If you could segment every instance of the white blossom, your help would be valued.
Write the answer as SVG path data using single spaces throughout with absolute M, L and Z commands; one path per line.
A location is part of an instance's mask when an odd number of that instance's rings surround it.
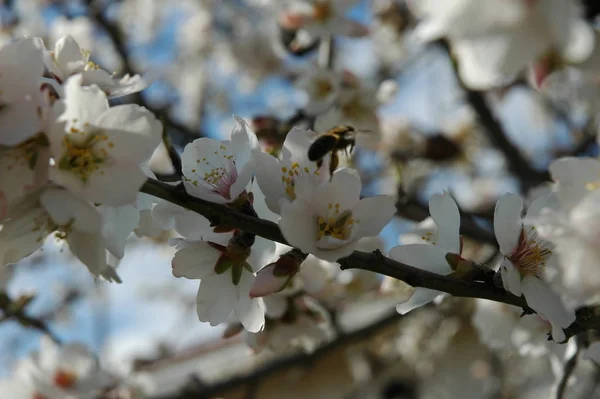
M 46 65 L 50 72 L 59 83 L 66 82 L 69 77 L 77 74 L 81 74 L 81 85 L 86 86 L 97 85 L 101 90 L 105 92 L 108 98 L 115 98 L 138 92 L 149 86 L 139 75 L 132 76 L 126 75 L 119 79 L 115 78 L 105 70 L 90 61 L 91 51 L 82 49 L 71 35 L 67 35 L 56 42 L 54 50 L 46 53 L 45 60 Z
M 7 44 L 0 48 L 0 124 L 2 128 L 0 135 L 0 145 L 7 145 L 12 146 L 21 143 L 40 131 L 40 120 L 38 108 L 41 104 L 41 86 L 44 67 L 43 62 L 42 45 L 39 38 L 26 38 Z
M 500 269 L 503 284 L 505 289 L 517 296 L 524 295 L 529 306 L 552 324 L 552 337 L 557 342 L 561 342 L 566 338 L 562 329 L 568 327 L 575 319 L 575 313 L 566 308 L 558 294 L 551 289 L 547 282 L 543 280 L 543 272 L 547 262 L 552 260 L 552 245 L 539 237 L 534 226 L 524 228 L 521 214 L 523 207 L 522 199 L 517 195 L 509 193 L 499 199 L 494 213 L 494 230 L 503 258 L 501 262 Z M 533 202 L 528 211 L 527 218 L 532 220 L 551 199 L 551 195 L 539 198 Z
M 44 336 L 41 341 L 40 349 L 18 363 L 11 378 L 0 380 L 0 392 L 8 398 L 15 399 L 33 399 L 42 398 L 57 399 L 61 398 L 70 399 L 81 399 L 95 397 L 101 389 L 109 385 L 112 379 L 101 369 L 97 359 L 83 344 L 74 343 L 59 347 L 49 338 Z
M 284 204 L 279 222 L 280 229 L 289 243 L 306 253 L 310 253 L 324 260 L 334 261 L 351 254 L 360 238 L 377 235 L 390 220 L 395 211 L 393 198 L 386 196 L 378 196 L 360 199 L 361 181 L 356 171 L 345 168 L 334 173 L 331 182 L 315 186 L 311 178 L 301 177 L 296 180 L 295 190 L 296 198 L 293 202 Z
M 430 213 L 437 229 L 423 232 L 421 238 L 424 242 L 396 246 L 389 251 L 389 257 L 399 262 L 431 272 L 446 275 L 452 273 L 453 271 L 446 259 L 446 254 L 451 253 L 460 255 L 462 251 L 461 237 L 459 232 L 460 224 L 460 215 L 458 207 L 450 195 L 446 192 L 442 195 L 437 194 L 430 197 L 429 206 Z M 425 288 L 415 288 L 413 293 L 407 301 L 397 306 L 397 312 L 403 314 L 428 303 L 441 294 L 441 292 Z
M 312 115 L 317 115 L 333 105 L 338 98 L 341 88 L 341 77 L 339 73 L 323 68 L 312 68 L 299 77 L 295 85 L 298 88 L 305 91 L 308 97 L 308 102 L 304 108 L 305 112 Z
M 549 53 L 556 52 L 563 59 L 569 62 L 581 62 L 590 56 L 594 46 L 594 36 L 592 28 L 582 18 L 578 2 L 561 0 L 538 0 L 532 1 L 510 0 L 427 0 L 412 3 L 424 19 L 417 28 L 416 35 L 425 40 L 432 40 L 445 36 L 449 37 L 453 51 L 459 61 L 459 72 L 464 83 L 475 89 L 484 89 L 501 84 L 508 79 L 512 78 L 526 67 Z
M 84 199 L 111 206 L 118 206 L 133 203 L 141 186 L 147 177 L 140 166 L 148 160 L 160 141 L 162 128 L 160 123 L 151 112 L 142 107 L 131 104 L 110 107 L 106 95 L 96 86 L 83 87 L 80 75 L 70 78 L 65 85 L 65 100 L 55 106 L 59 121 L 53 126 L 49 136 L 51 149 L 55 163 L 50 173 L 51 179 Z
M 232 131 L 231 140 L 218 140 L 210 138 L 200 138 L 187 145 L 182 155 L 183 172 L 185 188 L 190 195 L 215 203 L 228 203 L 234 201 L 244 192 L 254 173 L 254 167 L 253 150 L 258 148 L 258 141 L 255 134 L 251 130 L 243 119 L 235 116 L 236 125 Z

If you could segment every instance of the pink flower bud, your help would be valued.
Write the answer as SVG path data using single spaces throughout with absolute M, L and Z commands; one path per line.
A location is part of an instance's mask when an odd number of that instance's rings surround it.
M 277 261 L 266 266 L 258 272 L 249 294 L 251 298 L 263 297 L 280 291 L 284 289 L 292 278 L 295 276 L 299 269 L 300 263 L 294 257 L 283 255 Z

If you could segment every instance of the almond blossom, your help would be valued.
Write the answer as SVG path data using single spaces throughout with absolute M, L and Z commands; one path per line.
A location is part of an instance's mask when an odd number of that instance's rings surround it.
M 71 35 L 67 35 L 56 42 L 54 50 L 45 53 L 45 63 L 48 69 L 57 82 L 62 84 L 71 76 L 81 73 L 82 85 L 84 86 L 97 85 L 101 90 L 105 92 L 108 98 L 115 98 L 138 92 L 149 86 L 139 75 L 132 76 L 126 75 L 120 79 L 115 78 L 90 60 L 91 55 L 90 51 L 81 49 L 76 41 Z
M 23 198 L 43 186 L 48 180 L 50 154 L 47 139 L 44 135 L 38 135 L 14 147 L 0 147 L 0 173 L 3 177 L 0 180 L 0 222 L 10 214 L 12 208 L 18 205 Z
M 12 146 L 21 143 L 40 131 L 40 120 L 37 107 L 41 104 L 41 93 L 40 88 L 42 81 L 42 75 L 44 70 L 41 41 L 37 38 L 26 38 L 4 45 L 0 50 L 0 122 L 2 129 L 0 136 L 0 145 Z
M 69 344 L 62 347 L 57 346 L 50 338 L 44 336 L 41 341 L 40 351 L 33 353 L 27 358 L 19 362 L 14 371 L 12 378 L 0 380 L 0 392 L 4 395 L 10 395 L 10 399 L 65 398 L 90 398 L 99 393 L 102 388 L 106 387 L 112 382 L 108 374 L 101 370 L 97 359 L 84 345 L 75 343 Z
M 303 28 L 311 35 L 317 37 L 326 37 L 330 35 L 338 35 L 354 37 L 358 37 L 366 35 L 368 31 L 366 27 L 359 23 L 350 19 L 345 16 L 346 11 L 358 1 L 355 0 L 297 0 L 292 2 L 289 8 L 283 12 L 281 19 L 282 25 L 288 29 L 294 29 Z
M 586 60 L 590 55 L 594 47 L 594 34 L 591 26 L 584 21 L 577 1 L 551 0 L 536 0 L 532 1 L 518 0 L 451 0 L 412 1 L 414 8 L 424 19 L 417 28 L 416 35 L 425 40 L 434 40 L 446 35 L 451 41 L 453 53 L 458 57 L 460 75 L 465 84 L 475 89 L 484 89 L 501 84 L 541 58 L 553 54 L 568 62 L 578 63 Z
M 296 199 L 292 202 L 283 204 L 279 226 L 288 243 L 306 253 L 310 253 L 324 260 L 334 261 L 351 254 L 360 238 L 378 235 L 395 213 L 394 199 L 388 196 L 377 196 L 360 199 L 360 194 L 362 187 L 360 179 L 355 170 L 344 168 L 333 174 L 331 182 L 315 186 L 313 180 L 305 176 L 298 178 L 295 184 Z
M 535 226 L 524 227 L 521 215 L 523 204 L 521 197 L 515 194 L 507 193 L 497 201 L 494 217 L 494 231 L 500 247 L 500 252 L 504 255 L 500 267 L 501 277 L 505 289 L 517 296 L 524 296 L 529 306 L 552 324 L 552 337 L 557 342 L 561 342 L 566 338 L 563 329 L 569 326 L 575 319 L 575 313 L 567 309 L 558 296 L 543 279 L 543 274 L 546 263 L 552 260 L 552 245 L 539 238 Z M 551 194 L 536 199 L 529 208 L 526 218 L 533 219 L 551 200 Z
M 260 151 L 256 152 L 256 177 L 259 187 L 265 194 L 265 200 L 269 210 L 280 215 L 283 204 L 294 201 L 296 197 L 295 182 L 301 176 L 306 176 L 317 185 L 329 179 L 328 164 L 328 156 L 320 168 L 308 159 L 308 150 L 313 141 L 319 136 L 310 130 L 305 130 L 295 127 L 287 135 L 281 153 L 281 159 Z
M 550 172 L 556 183 L 554 187 L 557 200 L 555 204 L 548 204 L 544 210 L 534 217 L 528 217 L 530 223 L 534 224 L 542 237 L 555 245 L 559 258 L 553 269 L 557 275 L 552 278 L 551 282 L 558 287 L 577 305 L 582 305 L 599 297 L 600 280 L 597 269 L 600 258 L 600 248 L 598 248 L 598 237 L 600 237 L 600 226 L 597 222 L 600 202 L 600 193 L 597 189 L 600 185 L 600 161 L 592 158 L 577 158 L 565 157 L 550 164 Z
M 55 165 L 51 169 L 50 176 L 53 181 L 63 186 L 82 198 L 106 205 L 117 206 L 133 203 L 141 186 L 147 177 L 140 166 L 148 160 L 160 142 L 162 126 L 152 113 L 142 107 L 131 104 L 110 107 L 106 95 L 95 85 L 86 87 L 82 86 L 82 76 L 78 75 L 69 79 L 65 85 L 65 99 L 54 107 L 58 117 L 49 134 L 50 146 Z
M 0 232 L 0 264 L 4 265 L 17 262 L 40 248 L 46 238 L 52 234 L 59 242 L 64 241 L 68 244 L 70 251 L 97 276 L 109 271 L 106 261 L 106 249 L 102 232 L 102 215 L 90 204 L 73 195 L 68 191 L 60 188 L 50 187 L 28 196 L 10 215 L 3 223 Z
M 336 101 L 340 93 L 341 87 L 341 77 L 339 73 L 323 68 L 312 68 L 306 73 L 300 76 L 298 80 L 295 84 L 297 88 L 305 91 L 308 97 L 308 102 L 304 108 L 305 112 L 311 115 L 317 115 L 324 111 Z
M 446 259 L 448 253 L 460 255 L 462 251 L 461 237 L 459 232 L 460 226 L 460 215 L 458 207 L 450 195 L 445 191 L 442 195 L 436 194 L 431 196 L 429 202 L 429 210 L 436 228 L 428 231 L 423 231 L 421 238 L 424 242 L 395 246 L 389 252 L 390 258 L 402 263 L 438 274 L 447 275 L 454 271 Z M 423 288 L 414 288 L 414 292 L 406 302 L 398 305 L 396 309 L 399 313 L 404 314 L 416 308 L 425 305 L 443 293 L 439 291 Z
M 172 261 L 173 276 L 191 279 L 201 279 L 197 297 L 197 312 L 200 320 L 215 326 L 233 318 L 240 321 L 244 328 L 252 332 L 259 332 L 264 326 L 264 303 L 262 298 L 251 298 L 250 291 L 255 279 L 254 271 L 265 265 L 265 259 L 271 257 L 275 247 L 272 242 L 258 238 L 254 244 L 246 242 L 249 238 L 243 235 L 238 238 L 243 242 L 237 242 L 231 233 L 221 234 L 212 232 L 208 220 L 199 215 L 195 216 L 196 223 L 187 223 L 182 221 L 190 211 L 178 212 L 170 206 L 163 211 L 154 212 L 159 216 L 170 214 L 176 226 L 188 226 L 178 231 L 188 236 L 174 241 L 177 251 Z
M 222 204 L 234 201 L 244 192 L 254 173 L 254 160 L 252 156 L 253 150 L 258 149 L 258 140 L 245 121 L 235 115 L 236 124 L 231 135 L 231 140 L 220 140 L 209 138 L 199 138 L 186 146 L 182 155 L 182 170 L 184 177 L 183 181 L 187 192 L 191 195 L 208 201 Z

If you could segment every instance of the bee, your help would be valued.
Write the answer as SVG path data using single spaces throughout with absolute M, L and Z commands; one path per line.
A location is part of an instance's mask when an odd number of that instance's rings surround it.
M 347 156 L 352 151 L 355 145 L 356 135 L 357 131 L 351 125 L 339 125 L 329 130 L 317 138 L 311 145 L 308 150 L 308 157 L 311 162 L 316 162 L 318 167 L 322 166 L 324 157 L 331 152 L 329 168 L 331 177 L 336 169 L 339 163 L 338 151 L 343 150 Z

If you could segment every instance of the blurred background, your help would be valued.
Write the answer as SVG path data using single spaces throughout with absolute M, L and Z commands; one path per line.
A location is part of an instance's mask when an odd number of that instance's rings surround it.
M 487 94 L 487 101 L 520 159 L 511 158 L 505 144 L 499 141 L 459 82 L 445 43 L 420 44 L 412 35 L 417 19 L 402 0 L 360 0 L 348 7 L 345 16 L 369 31 L 360 37 L 306 38 L 285 24 L 285 3 L 275 0 L 149 0 L 95 1 L 5 0 L 0 8 L 1 42 L 22 36 L 41 36 L 49 50 L 63 35 L 71 34 L 96 64 L 119 75 L 141 73 L 150 84 L 143 92 L 113 101 L 142 104 L 159 115 L 177 152 L 197 137 L 227 138 L 233 126 L 232 113 L 249 120 L 266 150 L 280 146 L 291 126 L 299 125 L 322 132 L 320 113 L 306 113 L 311 97 L 303 83 L 318 67 L 335 72 L 347 87 L 343 101 L 353 122 L 367 130 L 349 162 L 361 172 L 364 195 L 389 194 L 398 198 L 398 214 L 382 234 L 380 242 L 364 244 L 387 250 L 398 243 L 414 241 L 428 214 L 428 196 L 447 190 L 458 202 L 473 240 L 465 237 L 465 250 L 473 259 L 493 265 L 497 250 L 490 225 L 496 199 L 508 190 L 532 198 L 548 189 L 541 174 L 554 158 L 568 154 L 596 156 L 598 80 L 590 82 L 568 68 L 551 77 L 542 90 L 534 89 L 527 75 Z M 394 309 L 407 292 L 372 273 L 339 272 L 335 265 L 321 265 L 328 273 L 327 284 L 311 297 L 327 311 L 327 323 L 318 339 L 298 340 L 277 350 L 251 350 L 243 336 L 198 321 L 195 310 L 198 282 L 173 278 L 169 264 L 174 252 L 167 242 L 172 233 L 164 231 L 151 238 L 133 236 L 118 270 L 122 285 L 97 281 L 55 242 L 11 268 L 12 278 L 5 289 L 11 297 L 35 296 L 27 308 L 32 315 L 46 321 L 62 340 L 86 342 L 98 355 L 105 366 L 148 394 L 177 396 L 183 386 L 195 387 L 207 397 L 242 398 L 546 398 L 561 371 L 566 347 L 545 342 L 546 325 L 541 320 L 519 319 L 519 312 L 502 305 L 462 298 L 445 298 L 401 317 Z M 0 322 L 0 375 L 8 375 L 14 362 L 39 346 L 39 332 L 10 321 Z M 578 365 L 579 382 L 569 397 L 600 397 L 594 390 L 600 374 L 592 364 Z M 150 166 L 159 178 L 168 181 L 174 172 L 164 145 L 156 151 Z M 528 174 L 516 173 L 524 159 L 531 166 Z M 586 7 L 590 21 L 594 19 L 594 4 Z M 263 204 L 259 216 L 273 219 Z

